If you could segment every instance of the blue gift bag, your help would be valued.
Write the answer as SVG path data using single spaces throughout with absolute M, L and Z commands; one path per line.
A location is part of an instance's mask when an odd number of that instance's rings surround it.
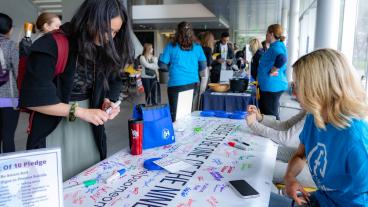
M 175 142 L 175 137 L 174 132 L 169 106 L 165 104 L 161 104 L 153 106 L 146 106 L 141 104 L 135 106 L 133 110 L 133 119 L 138 120 L 143 120 L 143 149 L 147 149 L 166 145 L 171 144 Z

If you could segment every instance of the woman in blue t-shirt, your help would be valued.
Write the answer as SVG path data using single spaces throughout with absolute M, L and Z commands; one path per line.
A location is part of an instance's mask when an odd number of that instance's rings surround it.
M 299 204 L 308 201 L 314 206 L 345 206 L 368 206 L 368 124 L 366 120 L 368 113 L 368 104 L 367 95 L 356 76 L 355 72 L 346 59 L 340 52 L 330 49 L 321 49 L 308 54 L 301 58 L 293 65 L 296 90 L 297 95 L 303 107 L 308 113 L 303 130 L 300 135 L 300 144 L 296 153 L 290 161 L 285 177 L 287 194 Z M 307 162 L 313 179 L 319 189 L 311 195 L 305 192 L 296 177 Z M 302 192 L 302 196 L 297 197 L 297 191 Z M 275 199 L 271 199 L 270 206 L 277 206 L 272 203 Z
M 262 114 L 275 116 L 279 121 L 279 100 L 282 94 L 288 87 L 288 83 L 286 75 L 287 50 L 284 43 L 285 38 L 286 37 L 282 36 L 283 31 L 282 26 L 278 24 L 269 25 L 266 36 L 266 40 L 270 45 L 269 49 L 263 55 L 260 60 L 258 68 L 258 81 L 260 89 L 260 98 L 259 107 Z
M 206 68 L 206 58 L 201 45 L 194 42 L 194 33 L 191 24 L 186 22 L 181 22 L 178 26 L 173 42 L 170 43 L 166 46 L 162 55 L 160 58 L 160 69 L 168 69 L 169 73 L 168 90 L 168 97 L 169 101 L 172 120 L 175 121 L 176 117 L 176 112 L 178 97 L 179 92 L 194 89 L 194 95 L 198 92 L 199 72 Z

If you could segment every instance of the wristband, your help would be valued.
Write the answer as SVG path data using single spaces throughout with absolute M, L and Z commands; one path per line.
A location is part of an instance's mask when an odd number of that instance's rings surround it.
M 76 113 L 76 109 L 78 106 L 78 102 L 77 104 L 76 102 L 72 104 L 70 108 L 69 115 L 69 121 L 72 122 L 76 120 L 75 111 Z

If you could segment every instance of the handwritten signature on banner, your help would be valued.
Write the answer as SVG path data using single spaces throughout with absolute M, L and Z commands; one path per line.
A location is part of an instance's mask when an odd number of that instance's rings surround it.
M 189 200 L 184 203 L 180 203 L 182 204 L 177 205 L 177 207 L 192 207 L 194 200 L 192 199 L 187 199 Z
M 232 149 L 226 144 L 229 139 L 233 137 L 237 137 L 243 133 L 243 128 L 240 128 L 239 123 L 231 120 L 224 121 L 212 120 L 201 118 L 195 118 L 186 126 L 182 127 L 188 129 L 195 127 L 205 129 L 197 133 L 186 133 L 184 137 L 177 138 L 177 142 L 173 144 L 144 151 L 142 156 L 132 156 L 125 151 L 122 151 L 95 166 L 88 169 L 77 177 L 66 182 L 69 183 L 78 183 L 90 179 L 97 179 L 102 181 L 115 171 L 122 168 L 127 170 L 127 174 L 112 185 L 108 186 L 104 184 L 96 186 L 91 186 L 87 189 L 65 194 L 64 199 L 66 206 L 71 203 L 75 206 L 136 206 L 145 205 L 150 203 L 154 206 L 171 206 L 170 202 L 177 196 L 183 199 L 180 203 L 174 205 L 178 207 L 191 207 L 198 202 L 207 206 L 215 207 L 220 206 L 219 199 L 216 194 L 209 197 L 203 197 L 198 200 L 195 194 L 209 195 L 206 193 L 222 193 L 229 187 L 224 177 L 240 171 L 248 169 L 252 167 L 251 163 L 241 161 L 247 161 L 255 156 L 252 153 L 253 148 L 246 153 L 237 149 Z M 151 171 L 140 174 L 136 174 L 143 170 L 143 163 L 146 158 L 169 156 L 171 155 L 178 156 L 190 162 L 194 167 L 179 173 L 168 173 L 165 171 Z M 133 175 L 141 177 L 134 180 Z M 214 152 L 217 147 L 222 149 Z

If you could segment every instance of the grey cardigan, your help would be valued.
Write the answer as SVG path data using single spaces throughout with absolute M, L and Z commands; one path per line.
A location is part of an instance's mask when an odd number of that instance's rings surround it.
M 9 81 L 0 87 L 0 98 L 18 98 L 18 91 L 16 83 L 16 77 L 18 73 L 19 53 L 15 42 L 11 40 L 7 37 L 4 35 L 0 34 L 0 46 L 4 54 L 4 58 L 6 63 L 6 69 L 10 71 Z
M 285 121 L 280 121 L 276 120 L 273 116 L 264 115 L 262 122 L 254 122 L 248 126 L 252 129 L 252 131 L 261 136 L 266 137 L 271 139 L 277 143 L 283 146 L 293 148 L 297 148 L 300 142 L 299 140 L 299 136 L 303 128 L 305 122 L 306 112 L 302 110 L 297 114 L 289 119 Z

